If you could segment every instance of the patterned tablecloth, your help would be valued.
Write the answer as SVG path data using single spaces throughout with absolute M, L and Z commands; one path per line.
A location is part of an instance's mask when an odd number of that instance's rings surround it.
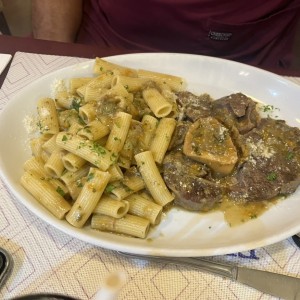
M 175 265 L 127 259 L 112 251 L 91 245 L 69 236 L 61 232 L 37 217 L 16 200 L 12 196 L 1 180 L 0 182 L 0 246 L 12 253 L 14 261 L 14 268 L 11 276 L 0 292 L 0 299 L 6 299 L 27 294 L 47 292 L 59 293 L 83 299 L 94 299 L 97 292 L 109 274 L 115 271 L 122 271 L 126 274 L 127 280 L 120 292 L 118 299 L 165 299 L 169 300 L 176 299 L 245 299 L 276 299 L 230 280 Z M 213 260 L 229 262 L 233 264 L 300 277 L 300 250 L 290 238 L 281 242 L 259 249 L 212 258 Z M 0 92 L 0 111 L 13 95 L 40 76 L 58 69 L 85 60 L 80 58 L 21 53 L 15 55 L 6 79 Z M 293 81 L 300 84 L 300 78 L 288 77 Z

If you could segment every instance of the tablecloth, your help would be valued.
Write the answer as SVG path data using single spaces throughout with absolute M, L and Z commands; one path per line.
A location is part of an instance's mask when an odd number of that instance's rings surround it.
M 63 294 L 83 299 L 94 299 L 97 292 L 109 274 L 116 271 L 123 271 L 126 275 L 126 283 L 120 291 L 118 299 L 145 299 L 149 300 L 156 299 L 178 300 L 182 299 L 237 299 L 250 300 L 275 298 L 225 278 L 215 276 L 189 268 L 165 263 L 148 262 L 140 260 L 132 260 L 122 257 L 116 252 L 89 244 L 63 233 L 37 217 L 14 198 L 1 180 L 0 182 L 0 246 L 12 253 L 14 261 L 14 268 L 12 274 L 0 292 L 0 299 L 6 299 L 27 294 L 50 292 Z M 290 238 L 273 245 L 240 253 L 236 253 L 214 257 L 210 259 L 258 269 L 270 271 L 293 276 L 300 277 L 300 250 Z M 0 111 L 11 97 L 31 82 L 43 75 L 63 67 L 86 60 L 82 58 L 35 54 L 18 52 L 14 57 L 6 79 L 0 92 Z M 300 78 L 288 77 L 293 81 L 300 84 Z

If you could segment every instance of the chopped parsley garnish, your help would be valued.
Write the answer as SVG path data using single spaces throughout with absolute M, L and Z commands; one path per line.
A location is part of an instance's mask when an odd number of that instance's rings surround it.
M 272 172 L 267 175 L 267 180 L 272 181 L 276 180 L 277 178 L 277 174 L 274 172 Z
M 294 153 L 292 152 L 288 152 L 287 156 L 286 157 L 287 160 L 292 160 L 294 157 Z
M 68 139 L 67 135 L 63 135 L 62 140 L 64 142 L 68 140 Z
M 63 198 L 65 196 L 65 192 L 63 190 L 59 185 L 56 190 L 56 192 L 58 192 Z
M 111 193 L 116 187 L 112 184 L 108 184 L 106 188 L 105 189 L 106 194 L 107 193 Z
M 94 178 L 95 174 L 93 173 L 89 173 L 87 177 L 87 181 L 90 181 Z
M 81 99 L 77 98 L 75 98 L 72 100 L 71 107 L 69 108 L 74 109 L 77 111 L 79 111 L 79 109 L 81 106 Z
M 96 153 L 99 155 L 97 156 L 105 155 L 106 153 L 106 152 L 105 148 L 101 146 L 95 142 L 93 142 L 91 150 Z
M 274 106 L 272 105 L 264 105 L 262 108 L 263 112 L 270 112 L 274 110 Z

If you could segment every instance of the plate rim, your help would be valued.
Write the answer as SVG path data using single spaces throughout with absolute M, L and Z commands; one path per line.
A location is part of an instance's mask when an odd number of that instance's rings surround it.
M 107 243 L 100 239 L 100 243 L 94 241 L 82 231 L 78 232 L 77 228 L 73 227 L 74 234 L 70 234 L 70 230 L 60 226 L 50 220 L 41 217 L 37 209 L 30 205 L 31 202 L 21 200 L 22 196 L 19 192 L 15 190 L 4 174 L 2 168 L 0 168 L 0 177 L 8 188 L 9 192 L 14 196 L 12 198 L 16 199 L 30 211 L 47 223 L 59 230 L 71 236 L 79 239 L 88 243 L 105 248 L 118 251 L 124 251 L 124 245 L 119 245 L 119 243 Z M 138 254 L 157 255 L 166 256 L 165 253 L 168 252 L 168 256 L 203 256 L 220 255 L 233 253 L 232 245 L 213 251 L 209 248 L 205 249 L 172 249 L 166 248 L 154 249 L 148 250 L 149 247 L 139 246 L 136 253 L 135 248 L 129 247 L 125 247 L 125 251 Z M 129 54 L 117 55 L 105 57 L 102 59 L 115 60 L 113 59 L 134 56 L 155 56 L 159 55 L 166 56 L 172 55 L 200 57 L 204 59 L 210 59 L 216 61 L 226 62 L 230 64 L 235 64 L 261 72 L 266 73 L 270 76 L 279 79 L 287 84 L 295 87 L 300 90 L 300 86 L 293 82 L 279 75 L 266 70 L 260 69 L 256 67 L 233 61 L 228 60 L 221 58 L 191 54 L 175 53 L 131 53 Z M 93 64 L 94 59 L 82 61 L 69 66 L 61 68 L 53 72 L 48 73 L 35 80 L 27 86 L 11 96 L 4 105 L 0 113 L 0 121 L 8 106 L 13 105 L 13 102 L 23 93 L 30 89 L 31 86 L 41 82 L 58 71 L 63 72 L 72 68 L 87 64 Z M 250 242 L 248 246 L 244 244 L 238 246 L 234 246 L 236 252 L 245 251 L 262 247 L 281 241 L 288 237 L 282 234 L 281 236 L 279 235 L 277 239 L 272 238 L 267 244 L 266 241 L 257 241 L 256 243 Z M 289 232 L 289 237 L 296 233 L 292 228 Z M 300 221 L 298 226 L 296 231 L 300 231 Z M 0 157 L 0 167 L 2 164 L 2 157 Z

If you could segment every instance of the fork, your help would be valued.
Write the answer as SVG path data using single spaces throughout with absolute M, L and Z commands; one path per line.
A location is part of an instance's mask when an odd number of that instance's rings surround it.
M 196 268 L 202 271 L 211 273 L 219 276 L 226 277 L 232 280 L 246 285 L 273 296 L 289 300 L 300 300 L 300 278 L 259 270 L 236 266 L 228 264 L 216 262 L 207 259 L 187 257 L 170 257 L 150 256 L 133 254 L 121 252 L 117 252 L 120 254 L 131 259 L 140 259 L 154 261 L 162 263 L 168 263 Z

